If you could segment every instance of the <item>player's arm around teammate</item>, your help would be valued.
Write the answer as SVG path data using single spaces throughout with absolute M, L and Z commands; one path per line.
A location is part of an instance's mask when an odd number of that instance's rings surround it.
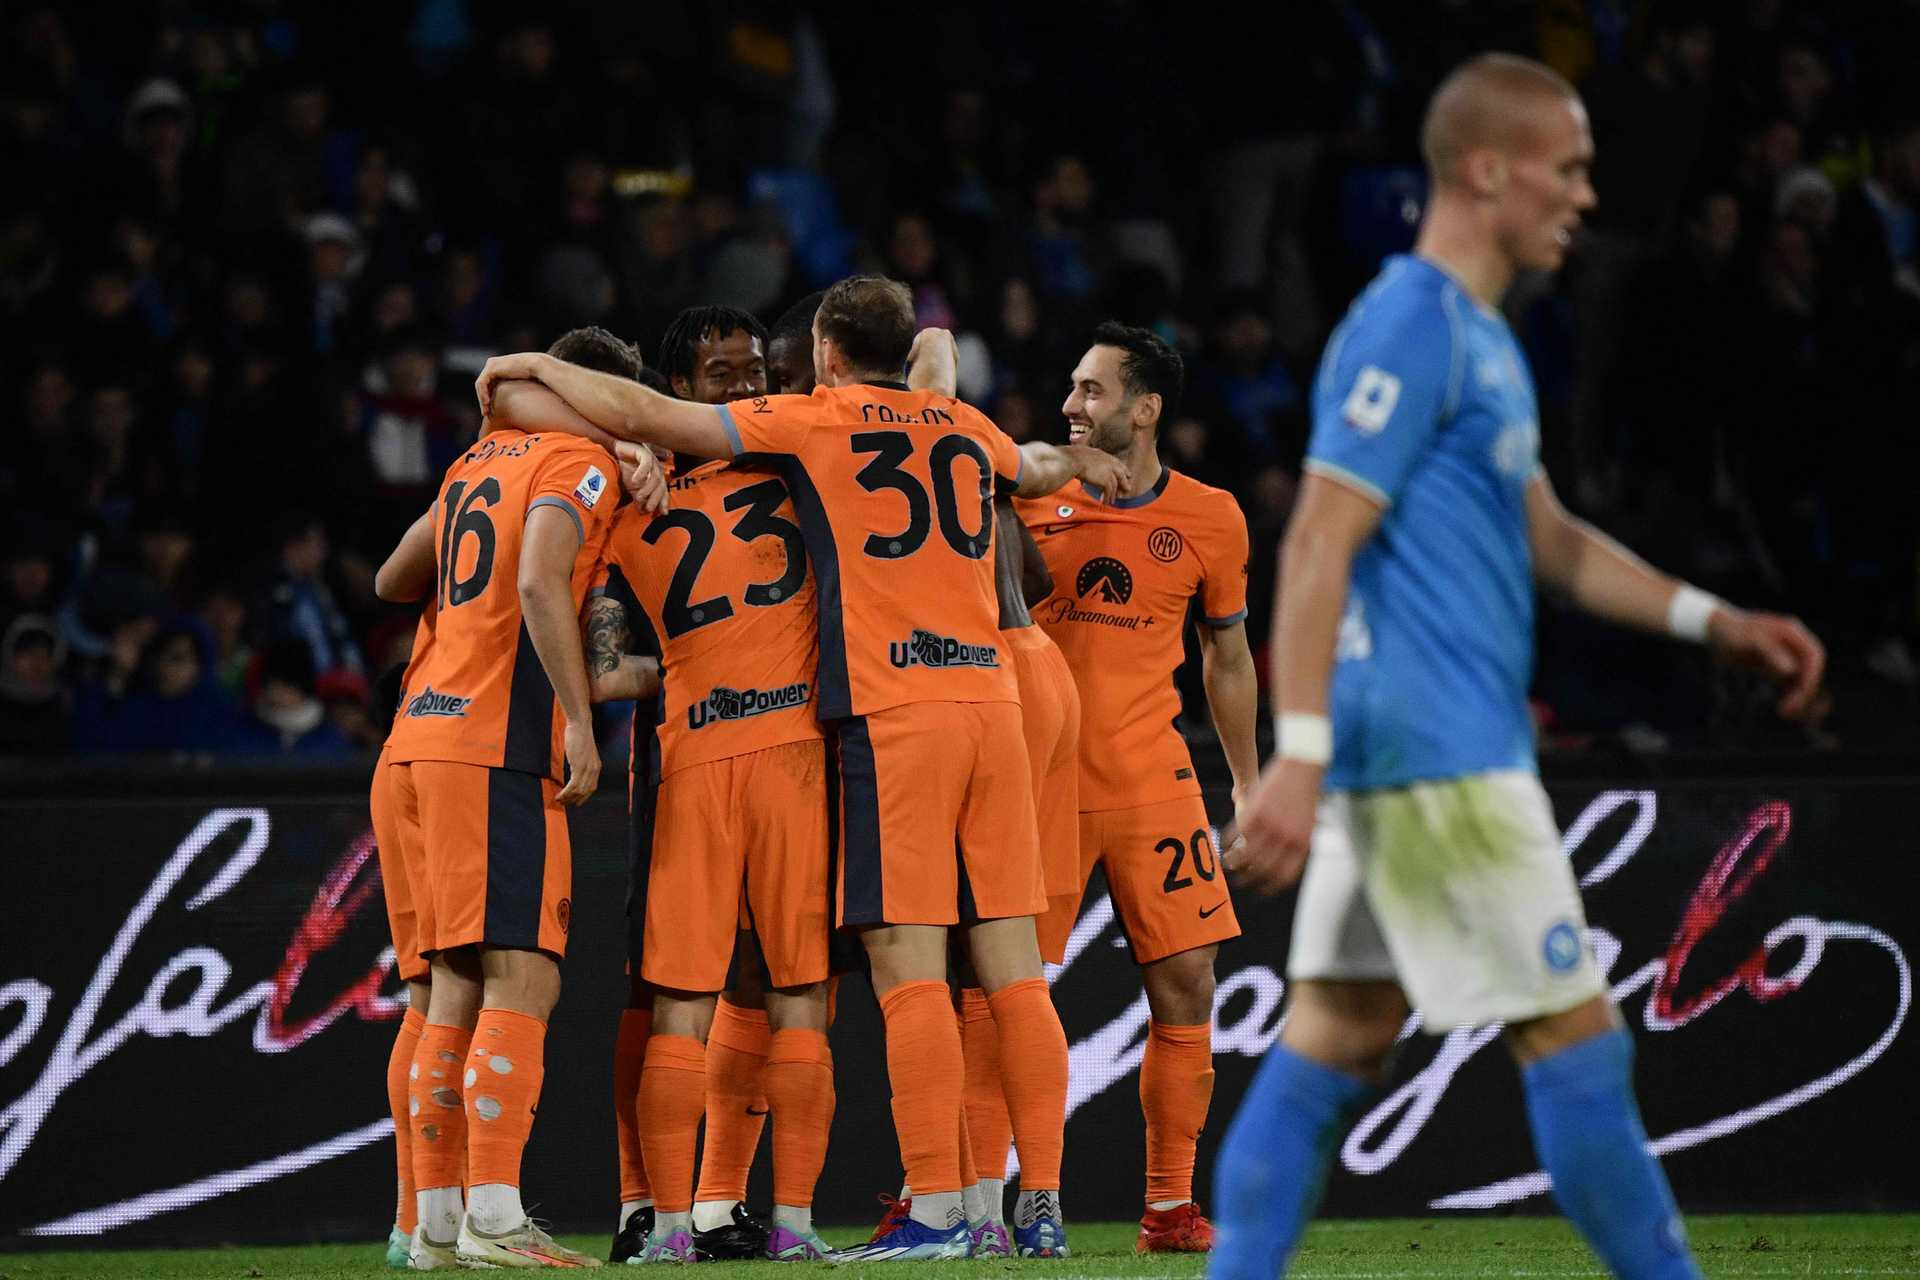
M 658 659 L 626 653 L 629 630 L 624 606 L 612 598 L 602 595 L 589 600 L 583 628 L 592 702 L 644 699 L 654 696 L 660 688 Z
M 736 453 L 723 415 L 710 406 L 681 401 L 621 378 L 557 360 L 542 353 L 520 353 L 490 358 L 475 383 L 483 414 L 490 414 L 496 389 L 500 383 L 532 379 L 551 389 L 582 418 L 627 442 L 617 453 L 623 464 L 639 457 L 634 445 L 656 445 L 702 458 L 729 459 Z M 1053 492 L 1076 477 L 1120 497 L 1130 492 L 1130 477 L 1121 461 L 1091 448 L 1029 442 L 1019 447 L 1024 459 L 1016 496 L 1031 497 Z

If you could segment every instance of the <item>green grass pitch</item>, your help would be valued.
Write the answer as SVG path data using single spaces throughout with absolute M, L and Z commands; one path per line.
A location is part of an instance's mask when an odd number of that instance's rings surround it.
M 1291 1275 L 1346 1280 L 1394 1277 L 1604 1277 L 1596 1260 L 1559 1218 L 1333 1220 L 1311 1228 Z M 1695 1254 L 1709 1277 L 1920 1277 L 1920 1215 L 1698 1216 L 1689 1219 Z M 396 1275 L 381 1264 L 383 1245 L 370 1244 L 162 1251 L 0 1253 L 0 1280 L 359 1280 Z M 1094 1277 L 1199 1277 L 1205 1261 L 1197 1257 L 1138 1258 L 1132 1253 L 1133 1223 L 1069 1224 L 1074 1257 L 1060 1261 L 989 1260 L 930 1264 L 874 1264 L 831 1268 L 835 1280 L 870 1280 L 921 1274 L 939 1280 L 1023 1273 L 1034 1279 L 1081 1280 Z M 699 1280 L 748 1275 L 770 1280 L 780 1264 L 740 1263 L 702 1266 Z M 606 1237 L 567 1236 L 568 1244 L 604 1256 Z M 821 1232 L 832 1244 L 851 1244 L 865 1230 L 848 1228 Z

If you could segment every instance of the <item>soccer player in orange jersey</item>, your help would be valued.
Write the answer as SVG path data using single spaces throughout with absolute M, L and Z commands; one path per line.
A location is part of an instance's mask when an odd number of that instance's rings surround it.
M 1042 947 L 1061 948 L 1075 921 L 1087 875 L 1099 861 L 1148 995 L 1151 1018 L 1140 1083 L 1147 1147 L 1146 1207 L 1137 1246 L 1142 1251 L 1206 1251 L 1213 1231 L 1192 1200 L 1192 1163 L 1212 1093 L 1211 1031 L 1216 946 L 1240 933 L 1189 752 L 1175 723 L 1182 707 L 1172 677 L 1183 659 L 1183 626 L 1196 602 L 1204 688 L 1240 803 L 1259 776 L 1254 734 L 1257 684 L 1245 634 L 1248 539 L 1245 520 L 1233 497 L 1160 465 L 1156 432 L 1175 410 L 1184 379 L 1180 354 L 1150 332 L 1111 323 L 1100 326 L 1076 370 L 1064 409 L 1072 439 L 1126 460 L 1137 491 L 1120 499 L 1081 482 L 1018 505 L 1051 571 L 1053 593 L 1032 611 L 1067 656 L 1082 698 L 1078 881 L 1041 921 Z
M 434 551 L 434 639 L 413 674 L 386 753 L 395 822 L 413 893 L 419 944 L 432 965 L 426 1022 L 410 1073 L 416 1183 L 427 1159 L 465 1143 L 460 1182 L 420 1184 L 414 1268 L 595 1266 L 599 1263 L 558 1244 L 528 1218 L 519 1195 L 520 1163 L 542 1084 L 545 1022 L 558 995 L 559 964 L 570 919 L 571 854 L 565 810 L 592 795 L 599 773 L 578 615 L 619 501 L 613 461 L 601 446 L 571 435 L 491 431 L 451 467 L 430 516 Z M 630 348 L 605 334 L 606 350 L 588 333 L 584 350 L 631 374 L 639 365 Z
M 1098 450 L 1015 445 L 982 415 L 949 397 L 909 390 L 899 379 L 915 332 L 910 293 L 895 281 L 856 276 L 829 288 L 813 321 L 817 385 L 812 395 L 757 398 L 714 409 L 681 403 L 532 353 L 494 358 L 476 384 L 484 408 L 500 379 L 536 378 L 603 430 L 699 456 L 781 462 L 818 584 L 820 645 L 816 707 L 837 737 L 842 777 L 838 920 L 862 931 L 885 1021 L 896 1124 L 914 1201 L 910 1221 L 860 1254 L 877 1259 L 966 1256 L 971 1243 L 959 1193 L 961 1050 L 947 985 L 947 930 L 968 921 L 970 952 L 1003 1035 L 1027 1050 L 1004 1058 L 1016 1143 L 1037 1184 L 1056 1174 L 1065 1103 L 1066 1042 L 1045 987 L 1032 919 L 1046 901 L 1015 682 L 1001 655 L 992 561 L 994 489 L 1049 493 L 1079 474 L 1110 488 L 1125 484 L 1125 466 Z
M 776 474 L 715 462 L 676 475 L 671 510 L 661 515 L 622 514 L 609 549 L 607 591 L 590 612 L 590 666 L 610 670 L 624 646 L 627 624 L 619 596 L 631 593 L 660 642 L 664 682 L 657 727 L 637 744 L 646 757 L 634 808 L 649 832 L 634 889 L 645 922 L 641 973 L 653 991 L 652 1019 L 639 1092 L 639 1126 L 657 1217 L 640 1261 L 692 1261 L 699 1255 L 693 1217 L 696 1137 L 712 1096 L 707 1079 L 717 993 L 728 983 L 740 921 L 750 919 L 769 986 L 762 994 L 772 1029 L 763 1083 L 774 1130 L 775 1217 L 762 1253 L 783 1260 L 822 1258 L 828 1252 L 812 1229 L 810 1208 L 833 1114 L 833 1074 L 826 1036 L 830 874 L 829 761 L 812 705 L 817 653 L 815 603 L 804 543 L 782 480 Z
M 769 1229 L 746 1213 L 742 1204 L 750 1165 L 765 1124 L 768 1106 L 762 1082 L 773 1036 L 761 994 L 760 961 L 750 932 L 742 930 L 733 974 L 738 984 L 723 993 L 705 1035 L 708 1096 L 700 1182 L 694 1209 L 694 1243 L 702 1258 L 720 1260 L 763 1256 Z M 629 999 L 617 1036 L 614 1074 L 621 1204 L 610 1260 L 622 1263 L 645 1252 L 655 1224 L 655 1204 L 639 1135 L 639 1098 L 646 1047 L 652 1033 L 654 991 L 642 975 L 643 915 L 629 903 Z M 679 312 L 663 337 L 656 373 L 678 398 L 709 404 L 761 394 L 767 389 L 766 331 L 750 313 L 726 306 L 699 306 Z M 537 382 L 508 383 L 496 397 L 489 419 L 530 430 L 557 429 L 594 436 L 599 433 Z M 643 873 L 646 843 L 637 822 L 630 850 L 636 876 Z M 637 816 L 643 816 L 643 770 L 629 779 Z M 600 613 L 602 631 L 625 615 L 611 600 Z M 594 700 L 633 697 L 595 681 Z M 641 762 L 644 730 L 637 726 L 634 765 Z
M 421 952 L 409 870 L 403 852 L 404 842 L 399 829 L 392 773 L 384 744 L 370 786 L 370 814 L 398 975 L 407 989 L 407 1007 L 387 1064 L 386 1086 L 396 1140 L 397 1202 L 395 1222 L 388 1239 L 387 1264 L 396 1268 L 407 1267 L 418 1219 L 409 1111 L 409 1073 L 423 1032 L 430 999 L 430 965 Z M 428 516 L 418 519 L 376 574 L 375 591 L 382 600 L 408 603 L 425 597 L 433 587 L 432 526 Z M 420 619 L 407 667 L 400 679 L 399 702 L 433 642 L 434 610 L 430 601 Z

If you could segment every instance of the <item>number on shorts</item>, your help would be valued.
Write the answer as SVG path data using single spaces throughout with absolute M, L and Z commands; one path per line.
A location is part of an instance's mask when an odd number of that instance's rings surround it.
M 1194 830 L 1189 840 L 1185 842 L 1176 837 L 1168 837 L 1159 841 L 1155 847 L 1156 852 L 1171 854 L 1171 860 L 1163 884 L 1163 892 L 1169 893 L 1192 886 L 1193 877 L 1180 875 L 1184 861 L 1190 858 L 1192 869 L 1201 879 L 1211 882 L 1216 879 L 1218 869 L 1209 832 L 1204 828 Z

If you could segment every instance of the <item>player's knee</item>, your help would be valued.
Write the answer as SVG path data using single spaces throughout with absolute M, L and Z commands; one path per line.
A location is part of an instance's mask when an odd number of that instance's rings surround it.
M 1597 996 L 1570 1009 L 1538 1018 L 1509 1023 L 1505 1035 L 1510 1052 L 1521 1064 L 1529 1063 L 1611 1031 L 1619 1025 L 1619 1015 L 1606 996 Z
M 1405 997 L 1394 984 L 1303 981 L 1294 984 L 1288 1019 L 1281 1041 L 1291 1050 L 1322 1065 L 1362 1079 L 1377 1080 L 1382 1077 L 1409 1011 Z
M 828 1024 L 828 981 L 793 987 L 768 991 L 766 1005 L 771 1029 L 775 1031 L 790 1030 L 826 1031 Z
M 560 968 L 554 957 L 543 952 L 527 949 L 489 948 L 482 953 L 481 966 L 484 977 L 484 1002 L 487 1007 L 508 1010 L 546 1021 L 558 1001 L 561 982 Z
M 681 1036 L 694 1039 L 704 1044 L 708 1040 L 714 1016 L 716 998 L 714 994 L 657 989 L 655 993 L 652 1034 L 656 1036 Z
M 915 981 L 947 981 L 946 929 L 929 926 L 884 926 L 865 930 L 862 939 L 869 963 L 871 981 L 876 997 L 882 997 L 896 986 Z
M 1207 946 L 1179 953 L 1143 966 L 1143 978 L 1154 1020 L 1167 1025 L 1196 1025 L 1211 1019 L 1215 992 L 1214 963 L 1217 947 Z
M 972 963 L 970 976 L 990 994 L 1017 982 L 1040 977 L 1044 974 L 1032 917 L 1016 917 L 980 922 L 967 929 L 966 952 Z

